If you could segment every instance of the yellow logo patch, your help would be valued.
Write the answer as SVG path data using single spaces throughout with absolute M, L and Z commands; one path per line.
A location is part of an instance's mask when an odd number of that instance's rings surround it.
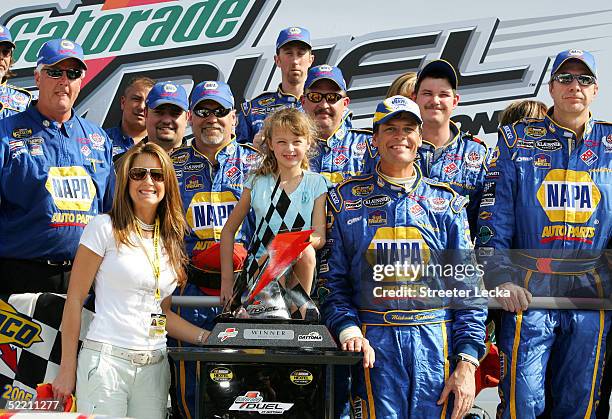
M 68 167 L 53 167 L 49 168 L 48 177 L 45 186 L 53 198 L 55 205 L 61 210 L 84 211 L 89 211 L 96 193 L 95 185 L 84 167 L 78 166 L 72 166 Z
M 538 190 L 536 195 L 539 202 L 551 222 L 582 223 L 587 222 L 595 210 L 601 199 L 601 194 L 588 172 L 559 169 L 554 169 L 549 172 Z
M 41 330 L 41 326 L 28 317 L 18 312 L 9 304 L 0 299 L 0 344 L 12 344 L 22 348 L 28 348 L 34 343 L 43 341 L 40 336 Z
M 430 250 L 421 233 L 416 227 L 379 227 L 369 245 L 366 255 L 366 259 L 370 265 L 394 265 L 398 264 L 403 265 L 426 265 L 430 259 Z M 413 276 L 418 273 L 413 270 L 408 269 L 401 270 L 401 274 L 396 271 L 392 277 L 387 276 L 382 280 L 394 282 L 401 281 L 413 281 L 417 279 Z
M 231 212 L 239 201 L 231 191 L 224 191 L 222 192 L 201 192 L 194 195 L 186 214 L 187 222 L 199 239 L 206 240 L 220 240 L 221 231 Z

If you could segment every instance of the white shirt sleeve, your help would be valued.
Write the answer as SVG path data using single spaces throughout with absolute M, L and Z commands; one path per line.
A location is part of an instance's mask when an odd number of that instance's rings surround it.
M 104 214 L 94 217 L 85 228 L 81 237 L 80 243 L 98 255 L 104 257 L 108 246 L 109 240 L 114 240 L 112 232 L 112 224 L 109 215 Z

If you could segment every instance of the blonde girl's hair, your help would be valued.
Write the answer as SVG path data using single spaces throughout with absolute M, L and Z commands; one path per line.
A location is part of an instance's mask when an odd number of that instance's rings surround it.
M 165 195 L 157 207 L 157 215 L 160 220 L 160 236 L 171 266 L 176 273 L 178 286 L 183 286 L 186 282 L 186 268 L 188 261 L 185 250 L 184 237 L 187 231 L 187 224 L 184 216 L 177 178 L 170 157 L 161 147 L 153 143 L 139 143 L 133 147 L 117 161 L 116 174 L 116 181 L 113 204 L 109 214 L 111 218 L 114 236 L 117 246 L 121 245 L 136 246 L 132 238 L 138 231 L 132 200 L 129 194 L 129 178 L 128 173 L 138 155 L 149 154 L 158 158 L 161 163 L 164 179 Z
M 417 79 L 417 72 L 406 72 L 395 79 L 390 86 L 386 94 L 386 98 L 393 96 L 400 95 L 405 97 L 410 98 L 414 92 Z
M 278 170 L 278 163 L 274 154 L 270 147 L 273 137 L 273 133 L 275 129 L 284 129 L 306 140 L 308 146 L 307 151 L 301 163 L 301 168 L 305 170 L 309 170 L 309 160 L 316 150 L 316 125 L 307 114 L 294 108 L 286 108 L 273 113 L 265 119 L 263 129 L 263 139 L 261 147 L 261 151 L 263 158 L 260 164 L 254 172 L 255 176 L 272 174 L 276 174 Z
M 534 100 L 519 100 L 513 102 L 502 111 L 499 116 L 499 122 L 500 126 L 509 125 L 519 121 L 525 118 L 536 118 L 540 119 L 545 117 L 548 109 L 546 105 L 542 102 Z

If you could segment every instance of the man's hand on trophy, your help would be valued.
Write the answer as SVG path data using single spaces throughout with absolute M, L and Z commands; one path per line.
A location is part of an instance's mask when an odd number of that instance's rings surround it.
M 373 368 L 375 360 L 375 353 L 374 349 L 370 345 L 368 339 L 361 337 L 353 337 L 346 340 L 342 345 L 342 350 L 346 351 L 359 352 L 363 352 L 363 368 Z

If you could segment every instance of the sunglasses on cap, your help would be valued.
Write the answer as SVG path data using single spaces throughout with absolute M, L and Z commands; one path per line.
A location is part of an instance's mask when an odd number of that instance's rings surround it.
M 164 174 L 162 168 L 152 168 L 134 167 L 129 170 L 128 174 L 129 178 L 135 181 L 140 181 L 144 179 L 148 173 L 154 182 L 164 182 Z
M 206 118 L 213 114 L 216 118 L 221 118 L 227 116 L 231 111 L 231 109 L 220 107 L 221 108 L 211 109 L 202 108 L 194 109 L 193 112 L 196 116 L 203 118 Z
M 330 104 L 334 104 L 345 97 L 338 93 L 334 92 L 330 93 L 309 92 L 304 95 L 308 100 L 314 103 L 320 103 L 324 99 Z
M 554 80 L 562 84 L 568 84 L 572 83 L 575 78 L 579 84 L 583 86 L 589 86 L 596 83 L 596 77 L 589 75 L 577 75 L 569 73 L 558 73 L 553 76 L 553 80 Z
M 65 71 L 66 77 L 70 80 L 75 80 L 81 78 L 83 74 L 83 69 L 66 69 L 66 70 L 55 68 L 45 68 L 44 70 L 49 77 L 55 79 L 60 79 Z

